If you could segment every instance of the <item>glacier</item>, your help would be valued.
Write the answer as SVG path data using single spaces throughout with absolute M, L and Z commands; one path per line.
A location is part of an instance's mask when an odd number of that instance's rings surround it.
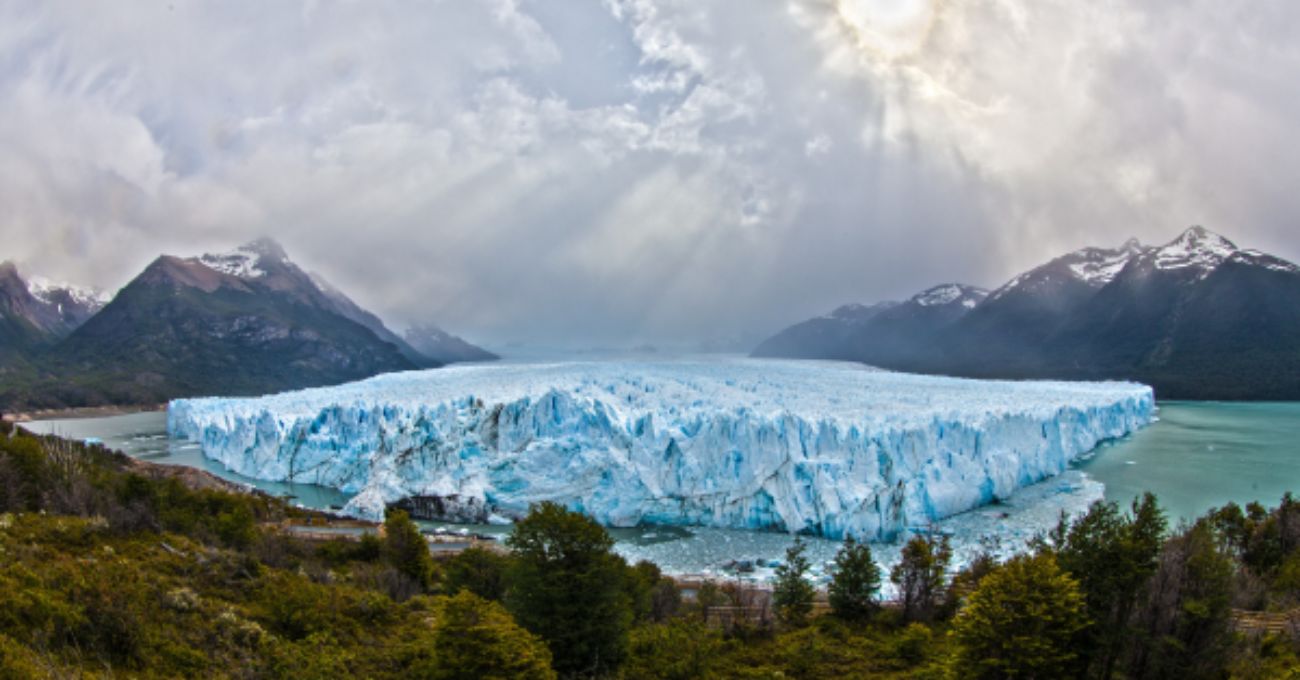
M 1150 423 L 1156 408 L 1148 386 L 1119 382 L 984 381 L 894 373 L 848 363 L 719 358 L 472 365 L 384 375 L 356 383 L 260 397 L 183 399 L 168 404 L 168 434 L 198 443 L 204 455 L 237 473 L 256 479 L 320 484 L 354 494 L 344 513 L 377 520 L 391 503 L 414 498 L 451 521 L 504 522 L 522 515 L 532 503 L 550 500 L 580 511 L 611 527 L 665 524 L 803 532 L 830 538 L 890 540 L 900 533 L 1010 496 L 1014 491 L 1065 471 L 1072 460 Z

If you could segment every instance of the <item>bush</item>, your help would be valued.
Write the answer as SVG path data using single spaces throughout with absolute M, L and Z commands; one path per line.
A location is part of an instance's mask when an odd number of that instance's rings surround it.
M 4 634 L 0 634 L 0 680 L 27 680 L 47 675 L 47 671 L 36 655 L 30 650 L 19 644 Z
M 453 595 L 463 591 L 468 591 L 484 599 L 498 602 L 503 600 L 506 592 L 506 574 L 509 568 L 510 557 L 481 547 L 471 547 L 454 556 L 445 563 L 443 584 L 446 592 Z
M 895 656 L 910 666 L 914 666 L 924 661 L 933 646 L 934 640 L 934 635 L 930 628 L 920 623 L 910 623 L 898 635 L 894 642 L 893 652 Z
M 457 680 L 463 678 L 490 680 L 548 680 L 555 677 L 549 652 L 541 640 L 519 627 L 501 605 L 481 598 L 468 591 L 463 591 L 453 597 L 445 598 L 437 610 L 433 639 L 434 656 L 431 667 L 413 669 L 413 675 L 438 680 Z
M 955 620 L 952 633 L 958 645 L 957 663 L 963 678 L 1055 678 L 1070 675 L 1077 655 L 1073 646 L 1075 637 L 1087 624 L 1084 601 L 1076 581 L 1061 571 L 1051 555 L 1042 554 L 1035 556 L 1017 556 L 985 577 Z
M 667 624 L 641 626 L 631 633 L 629 659 L 624 669 L 624 677 L 630 680 L 691 680 L 715 677 L 715 671 L 719 666 L 719 654 L 723 647 L 722 635 L 698 622 L 678 620 Z

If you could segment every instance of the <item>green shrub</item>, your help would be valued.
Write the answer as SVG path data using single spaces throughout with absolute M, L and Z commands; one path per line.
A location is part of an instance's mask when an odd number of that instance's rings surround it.
M 633 630 L 630 637 L 628 662 L 624 668 L 624 677 L 628 680 L 686 680 L 715 678 L 724 644 L 720 634 L 695 621 L 678 620 L 670 623 L 645 625 Z
M 0 680 L 27 680 L 48 675 L 46 667 L 32 651 L 4 634 L 0 634 Z
M 510 557 L 481 547 L 472 547 L 454 556 L 446 562 L 443 571 L 445 592 L 453 595 L 462 591 L 467 591 L 487 600 L 500 601 L 504 599 L 507 586 L 506 575 L 510 565 Z
M 550 680 L 556 677 L 551 667 L 551 654 L 541 640 L 518 626 L 501 605 L 481 598 L 468 591 L 463 591 L 453 597 L 445 598 L 438 607 L 433 639 L 434 658 L 430 667 L 413 669 L 412 675 L 438 680 L 458 680 L 466 677 L 487 680 Z
M 1071 675 L 1077 655 L 1074 646 L 1076 635 L 1088 625 L 1084 599 L 1076 581 L 1060 570 L 1051 554 L 1042 554 L 1035 556 L 1017 556 L 985 577 L 955 620 L 952 633 L 958 645 L 957 666 L 964 678 L 1056 678 Z

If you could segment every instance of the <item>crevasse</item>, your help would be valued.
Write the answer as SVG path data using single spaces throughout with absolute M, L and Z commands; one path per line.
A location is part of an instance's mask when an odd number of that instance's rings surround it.
M 1155 410 L 1152 390 L 1138 384 L 980 381 L 890 373 L 850 364 L 730 359 L 469 366 L 388 375 L 348 385 L 246 399 L 176 400 L 168 408 L 169 433 L 198 442 L 205 455 L 244 475 L 260 479 L 321 484 L 356 494 L 344 512 L 378 519 L 387 505 L 405 498 L 435 498 L 447 518 L 482 521 L 516 518 L 536 501 L 555 500 L 613 527 L 650 523 L 803 531 L 833 538 L 889 539 L 901 531 L 980 506 L 1065 470 L 1071 461 L 1107 440 L 1119 438 L 1149 423 Z

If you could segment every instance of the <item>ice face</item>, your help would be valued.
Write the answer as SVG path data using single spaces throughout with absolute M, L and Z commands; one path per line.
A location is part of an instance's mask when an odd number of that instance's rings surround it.
M 1010 496 L 1013 491 L 1064 471 L 1069 462 L 1104 441 L 1127 435 L 1151 421 L 1154 405 L 1152 390 L 1137 384 L 979 381 L 889 373 L 852 364 L 741 359 L 457 366 L 429 371 L 392 374 L 352 384 L 258 398 L 177 400 L 168 407 L 169 433 L 200 443 L 205 454 L 241 474 L 266 480 L 308 482 L 357 493 L 344 512 L 378 519 L 387 504 L 412 496 L 449 499 L 448 508 L 476 508 L 486 520 L 518 517 L 534 502 L 554 500 L 614 527 L 647 523 L 803 531 L 831 538 L 889 539 L 899 532 Z

